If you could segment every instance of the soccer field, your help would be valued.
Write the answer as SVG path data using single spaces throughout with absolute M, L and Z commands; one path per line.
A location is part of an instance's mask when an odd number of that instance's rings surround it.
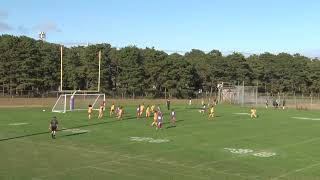
M 165 114 L 165 124 L 163 129 L 156 131 L 154 127 L 150 127 L 152 120 L 135 119 L 135 106 L 125 107 L 125 118 L 120 121 L 114 118 L 105 117 L 102 121 L 97 119 L 97 112 L 95 112 L 95 118 L 89 121 L 86 112 L 74 112 L 62 114 L 51 113 L 49 108 L 44 113 L 41 108 L 14 108 L 0 109 L 0 152 L 1 156 L 0 167 L 0 179 L 7 180 L 16 179 L 50 180 L 125 179 L 149 180 L 180 179 L 186 180 L 237 179 L 320 179 L 320 138 L 319 134 L 320 122 L 320 112 L 314 111 L 281 110 L 269 109 L 256 109 L 259 116 L 256 120 L 251 120 L 248 114 L 249 108 L 227 105 L 217 105 L 215 120 L 209 120 L 198 112 L 197 106 L 173 105 L 177 113 L 177 122 L 175 127 L 170 127 L 168 121 L 170 112 L 163 109 Z M 58 118 L 60 130 L 57 135 L 57 139 L 52 139 L 48 130 L 50 120 L 55 114 Z

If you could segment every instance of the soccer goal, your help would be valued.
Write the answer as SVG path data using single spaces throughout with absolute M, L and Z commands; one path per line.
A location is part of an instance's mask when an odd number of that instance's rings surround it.
M 94 110 L 99 110 L 99 105 L 105 101 L 105 94 L 98 94 L 100 93 L 94 94 L 81 93 L 73 92 L 75 93 L 66 94 L 62 94 L 60 95 L 52 109 L 52 112 L 56 112 L 65 113 L 69 111 L 76 111 L 87 110 L 89 105 L 93 105 L 92 106 Z

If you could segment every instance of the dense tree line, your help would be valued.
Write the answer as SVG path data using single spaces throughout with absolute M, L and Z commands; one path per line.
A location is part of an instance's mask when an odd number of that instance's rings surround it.
M 217 49 L 207 53 L 200 50 L 194 49 L 184 55 L 176 54 L 170 54 L 151 48 L 140 49 L 134 46 L 130 46 L 118 49 L 108 44 L 97 44 L 93 45 L 64 48 L 64 64 L 63 89 L 96 89 L 98 78 L 98 51 L 102 51 L 101 76 L 101 91 L 111 95 L 116 93 L 128 96 L 142 96 L 156 97 L 163 96 L 165 92 L 173 97 L 182 98 L 195 95 L 198 90 L 209 91 L 215 91 L 217 83 L 222 81 L 237 84 L 254 85 L 258 84 L 260 91 L 276 92 L 319 93 L 320 83 L 320 61 L 296 54 L 292 55 L 285 53 L 276 54 L 266 53 L 246 57 L 239 52 L 224 56 Z M 36 40 L 25 36 L 18 37 L 9 35 L 0 35 L 0 63 L 1 71 L 0 85 L 4 91 L 12 95 L 27 91 L 37 95 L 58 90 L 60 82 L 60 45 Z

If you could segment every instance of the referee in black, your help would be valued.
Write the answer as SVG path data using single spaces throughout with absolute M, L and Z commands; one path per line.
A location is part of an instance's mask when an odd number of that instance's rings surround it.
M 58 128 L 58 122 L 56 116 L 54 116 L 50 122 L 49 127 L 49 128 L 51 131 L 51 136 L 54 140 L 55 138 L 56 132 Z

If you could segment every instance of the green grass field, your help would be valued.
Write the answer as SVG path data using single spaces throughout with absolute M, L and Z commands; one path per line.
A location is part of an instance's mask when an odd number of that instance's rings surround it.
M 163 129 L 157 131 L 150 126 L 152 120 L 138 119 L 134 117 L 134 106 L 126 107 L 126 117 L 121 121 L 107 117 L 103 120 L 94 119 L 89 121 L 85 112 L 75 112 L 63 114 L 54 114 L 48 109 L 44 113 L 41 108 L 0 109 L 0 179 L 7 180 L 16 179 L 50 180 L 125 179 L 148 180 L 181 179 L 185 180 L 234 179 L 320 179 L 320 112 L 309 111 L 258 109 L 259 118 L 252 121 L 249 116 L 241 113 L 248 113 L 250 109 L 227 105 L 219 105 L 216 109 L 216 120 L 210 120 L 200 114 L 195 107 L 180 106 L 173 106 L 177 113 L 177 120 L 176 127 L 171 127 L 166 123 Z M 56 115 L 59 121 L 60 130 L 57 135 L 57 139 L 51 139 L 48 129 L 49 121 L 53 115 Z M 168 122 L 168 111 L 165 111 L 165 122 Z

